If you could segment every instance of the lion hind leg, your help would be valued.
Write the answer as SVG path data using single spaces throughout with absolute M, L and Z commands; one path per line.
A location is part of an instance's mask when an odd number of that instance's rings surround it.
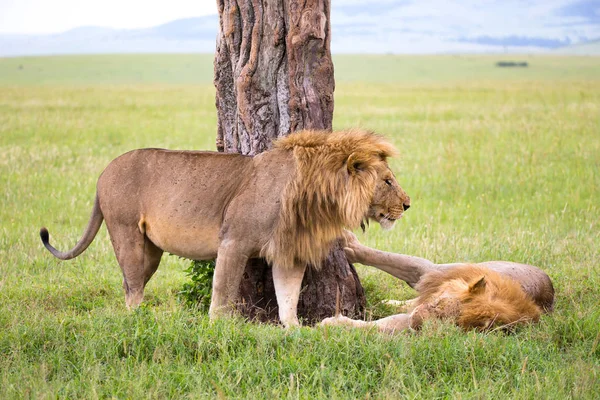
M 231 240 L 224 240 L 219 247 L 217 254 L 216 264 L 213 279 L 213 286 L 209 314 L 212 319 L 231 314 L 238 300 L 239 294 L 239 288 L 243 275 L 245 267 L 249 257 L 247 252 L 242 249 L 240 244 Z
M 119 264 L 123 274 L 123 286 L 125 293 L 126 306 L 130 309 L 139 306 L 143 299 L 145 286 L 157 269 L 159 265 L 163 252 L 163 250 L 154 245 L 146 236 L 140 233 L 136 224 L 130 227 L 126 226 L 108 226 L 109 233 L 115 252 Z
M 307 264 L 297 264 L 290 268 L 285 268 L 273 266 L 273 279 L 278 306 L 279 316 L 281 323 L 286 327 L 299 326 L 297 314 L 297 307 L 303 278 Z

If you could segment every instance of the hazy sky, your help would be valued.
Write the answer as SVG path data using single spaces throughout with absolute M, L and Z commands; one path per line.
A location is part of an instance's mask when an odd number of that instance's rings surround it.
M 0 33 L 53 33 L 65 31 L 79 26 L 98 26 L 114 28 L 140 28 L 149 27 L 174 20 L 180 18 L 193 17 L 217 13 L 216 0 L 64 0 L 0 0 Z
M 381 37 L 394 35 L 394 31 L 402 30 L 402 38 L 409 40 L 411 34 L 434 37 L 438 40 L 468 38 L 466 40 L 491 41 L 485 37 L 517 36 L 576 42 L 600 37 L 600 0 L 463 0 L 459 1 L 437 0 L 332 0 L 332 23 L 339 38 L 344 37 L 346 27 L 354 30 L 367 25 Z M 216 0 L 0 0 L 0 33 L 56 33 L 83 26 L 96 26 L 112 28 L 129 29 L 151 27 L 177 19 L 216 14 Z

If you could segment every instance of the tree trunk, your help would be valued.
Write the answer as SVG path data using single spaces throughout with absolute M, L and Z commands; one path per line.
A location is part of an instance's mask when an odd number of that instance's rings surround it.
M 214 66 L 215 70 L 216 104 L 218 117 L 217 150 L 254 155 L 270 148 L 273 140 L 296 130 L 307 129 L 332 129 L 334 79 L 330 48 L 330 0 L 218 0 L 219 28 Z M 336 307 L 336 292 L 340 290 L 340 307 L 345 315 L 358 315 L 363 312 L 365 301 L 364 292 L 353 266 L 347 261 L 338 243 L 319 271 L 309 267 L 304 278 L 297 314 L 306 322 L 313 323 L 334 314 Z M 270 266 L 259 258 L 248 262 L 240 289 L 242 303 L 239 308 L 244 315 L 264 321 L 277 321 L 277 307 Z

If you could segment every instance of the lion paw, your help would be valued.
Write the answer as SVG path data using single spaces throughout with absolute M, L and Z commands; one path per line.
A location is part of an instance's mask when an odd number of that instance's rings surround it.
M 419 330 L 422 326 L 425 320 L 431 319 L 433 317 L 433 313 L 431 307 L 431 305 L 427 304 L 421 304 L 414 309 L 410 315 L 409 324 L 410 328 L 415 330 Z

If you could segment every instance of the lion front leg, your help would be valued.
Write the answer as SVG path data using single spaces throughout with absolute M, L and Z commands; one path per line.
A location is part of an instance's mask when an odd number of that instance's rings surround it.
M 340 315 L 324 319 L 320 324 L 322 326 L 348 326 L 356 328 L 377 328 L 380 332 L 393 333 L 404 331 L 410 327 L 410 314 L 397 314 L 375 321 L 370 321 L 356 320 Z
M 238 300 L 239 288 L 245 267 L 249 257 L 247 253 L 241 249 L 241 245 L 231 240 L 225 240 L 219 246 L 213 280 L 211 303 L 209 310 L 210 319 L 212 320 L 221 316 L 231 314 Z
M 299 326 L 297 314 L 297 306 L 306 265 L 295 265 L 290 268 L 284 268 L 273 265 L 273 278 L 278 306 L 280 321 L 286 328 L 292 326 Z
M 436 264 L 426 259 L 402 254 L 392 253 L 382 251 L 362 245 L 357 238 L 352 232 L 346 230 L 343 234 L 344 244 L 345 242 L 344 250 L 349 261 L 353 263 L 356 262 L 366 265 L 372 266 L 406 282 L 410 286 L 414 288 L 424 274 L 434 271 L 439 270 Z
M 336 315 L 338 316 L 330 317 L 326 318 L 319 323 L 319 325 L 324 326 L 328 325 L 329 326 L 347 326 L 359 328 L 367 328 L 374 327 L 376 323 L 365 321 L 359 320 L 355 320 L 342 315 Z

